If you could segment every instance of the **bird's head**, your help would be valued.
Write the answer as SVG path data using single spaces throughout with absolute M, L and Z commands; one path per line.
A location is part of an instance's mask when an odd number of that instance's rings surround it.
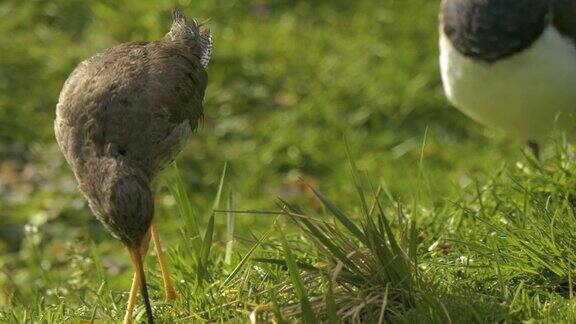
M 165 36 L 163 40 L 177 44 L 184 45 L 190 48 L 195 56 L 197 56 L 204 68 L 206 68 L 210 60 L 212 48 L 212 38 L 209 29 L 200 29 L 201 25 L 194 19 L 189 23 L 180 9 L 176 8 L 172 10 L 172 25 L 170 31 Z
M 84 176 L 80 177 L 80 187 L 88 199 L 92 210 L 110 232 L 128 246 L 135 249 L 139 248 L 150 227 L 154 213 L 154 206 L 153 195 L 150 188 L 150 179 L 137 167 L 123 159 L 104 157 L 92 162 L 96 164 L 90 168 L 91 172 L 88 177 Z

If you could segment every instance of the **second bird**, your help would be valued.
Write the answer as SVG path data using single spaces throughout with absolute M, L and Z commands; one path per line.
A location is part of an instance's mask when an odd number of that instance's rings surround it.
M 474 119 L 488 126 L 502 129 L 531 143 L 537 152 L 537 141 L 542 139 L 554 128 L 570 132 L 575 131 L 576 97 L 576 2 L 571 0 L 443 0 L 441 5 L 440 58 L 442 78 L 446 95 L 455 106 Z

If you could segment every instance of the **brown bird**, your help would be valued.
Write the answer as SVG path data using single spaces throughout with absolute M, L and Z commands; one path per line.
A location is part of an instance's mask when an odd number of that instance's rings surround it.
M 140 286 L 145 305 L 148 322 L 154 323 L 146 285 L 143 263 L 151 236 L 155 245 L 162 273 L 166 297 L 173 300 L 177 295 L 171 283 L 156 227 L 153 222 L 154 214 L 154 204 L 152 184 L 159 172 L 172 162 L 184 146 L 190 134 L 196 127 L 203 113 L 203 101 L 207 80 L 206 67 L 210 58 L 212 42 L 209 30 L 202 30 L 195 19 L 188 24 L 185 17 L 177 8 L 172 11 L 173 22 L 170 31 L 159 41 L 126 43 L 111 48 L 80 63 L 66 81 L 61 92 L 56 110 L 55 133 L 59 147 L 73 170 L 81 191 L 86 197 L 93 212 L 106 228 L 128 248 L 135 271 L 124 322 L 129 324 Z

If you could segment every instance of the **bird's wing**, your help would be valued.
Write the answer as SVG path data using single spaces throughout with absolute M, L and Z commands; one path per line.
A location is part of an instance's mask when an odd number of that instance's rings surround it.
M 555 27 L 564 35 L 570 37 L 574 41 L 576 47 L 576 1 L 572 0 L 554 0 L 553 3 L 552 21 Z
M 98 60 L 99 54 L 94 56 L 81 62 L 68 77 L 63 86 L 56 109 L 56 117 L 54 123 L 55 136 L 58 144 L 64 156 L 69 164 L 76 165 L 77 160 L 81 158 L 85 135 L 91 132 L 94 120 L 87 117 L 85 113 L 88 109 L 84 109 L 88 105 L 81 96 L 82 90 L 89 81 L 84 77 L 91 64 L 94 60 Z M 81 126 L 80 121 L 85 121 L 85 124 Z
M 190 133 L 197 125 L 203 113 L 202 103 L 207 81 L 207 76 L 198 56 L 189 55 L 189 50 L 183 46 L 175 45 L 167 46 L 161 42 L 144 43 L 140 42 L 120 45 L 105 51 L 103 54 L 88 60 L 71 76 L 62 93 L 58 107 L 57 121 L 55 126 L 57 139 L 68 160 L 84 160 L 86 154 L 116 157 L 139 165 L 148 175 L 152 176 L 171 162 L 182 149 Z
M 149 73 L 150 80 L 147 87 L 150 100 L 150 109 L 152 109 L 152 133 L 157 134 L 154 140 L 153 161 L 155 170 L 161 170 L 174 160 L 177 155 L 183 148 L 190 134 L 197 126 L 203 114 L 203 104 L 204 94 L 207 82 L 207 76 L 201 62 L 197 57 L 185 55 L 186 50 L 177 46 L 163 47 L 159 43 L 151 46 L 150 54 L 151 66 Z
M 154 163 L 156 167 L 156 172 L 161 171 L 176 159 L 177 156 L 185 146 L 188 139 L 192 131 L 189 122 L 186 120 L 178 125 L 157 145 L 158 149 L 154 155 Z

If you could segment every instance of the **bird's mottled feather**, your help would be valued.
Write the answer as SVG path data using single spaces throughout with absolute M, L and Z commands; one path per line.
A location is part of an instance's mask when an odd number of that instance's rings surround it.
M 57 142 L 76 175 L 81 190 L 87 197 L 94 212 L 112 233 L 127 243 L 137 245 L 149 227 L 153 214 L 153 201 L 150 189 L 150 183 L 156 174 L 175 158 L 184 146 L 188 137 L 197 124 L 203 113 L 203 101 L 207 80 L 206 72 L 202 62 L 202 46 L 196 24 L 181 27 L 183 16 L 174 21 L 171 31 L 159 41 L 122 44 L 111 48 L 80 63 L 67 80 L 61 92 L 56 114 L 55 129 Z

